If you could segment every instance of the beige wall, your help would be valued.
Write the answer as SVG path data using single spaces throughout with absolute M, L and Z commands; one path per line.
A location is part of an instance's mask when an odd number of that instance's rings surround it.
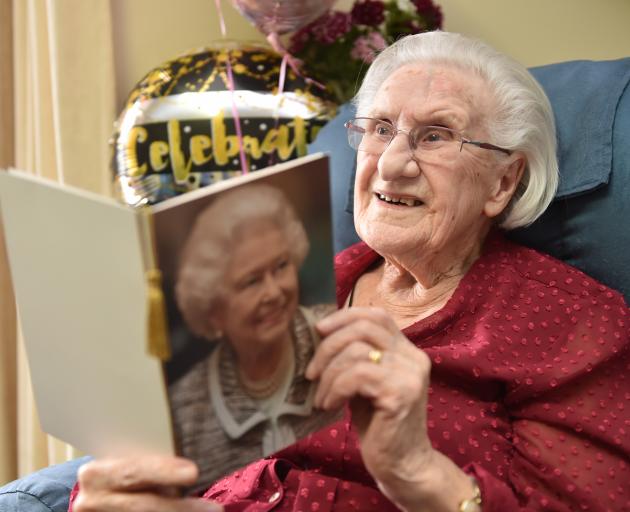
M 630 55 L 630 0 L 438 0 L 445 14 L 445 29 L 460 32 L 483 39 L 529 66 L 580 58 L 597 59 L 617 58 Z M 209 44 L 220 37 L 219 27 L 214 0 L 112 0 L 117 74 L 117 97 L 119 106 L 132 86 L 149 70 L 167 59 L 192 48 Z M 228 0 L 222 0 L 228 35 L 232 38 L 241 40 L 262 39 L 261 35 L 235 11 Z M 340 0 L 337 6 L 343 9 L 352 4 L 352 0 Z
M 206 46 L 221 38 L 220 28 L 214 0 L 111 0 L 117 82 L 116 92 L 119 107 L 123 104 L 125 97 L 133 87 L 149 70 L 167 60 L 196 47 Z M 228 0 L 221 0 L 228 38 L 242 40 L 263 40 L 262 36 L 233 8 Z
M 438 0 L 445 14 L 445 29 L 480 38 L 512 56 L 526 65 L 530 66 L 575 59 L 610 59 L 630 56 L 630 0 Z

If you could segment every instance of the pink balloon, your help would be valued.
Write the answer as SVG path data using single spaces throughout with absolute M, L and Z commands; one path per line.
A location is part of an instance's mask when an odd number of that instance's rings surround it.
M 233 5 L 254 25 L 267 36 L 272 33 L 281 34 L 295 31 L 321 16 L 334 4 L 337 0 L 232 0 Z

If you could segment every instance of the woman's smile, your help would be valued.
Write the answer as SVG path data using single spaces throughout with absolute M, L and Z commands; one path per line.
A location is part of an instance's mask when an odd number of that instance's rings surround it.
M 375 192 L 374 196 L 379 200 L 385 203 L 390 206 L 415 207 L 422 206 L 423 204 L 421 200 L 411 197 L 402 196 L 391 194 L 392 195 Z
M 261 312 L 256 315 L 254 322 L 258 327 L 272 327 L 284 321 L 286 316 L 287 316 L 286 301 L 284 301 L 275 305 L 270 308 L 266 308 Z

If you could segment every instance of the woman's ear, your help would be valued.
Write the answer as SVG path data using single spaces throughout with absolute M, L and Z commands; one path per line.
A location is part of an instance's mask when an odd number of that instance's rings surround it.
M 523 176 L 527 163 L 525 155 L 519 152 L 511 154 L 508 163 L 498 170 L 494 187 L 484 206 L 484 212 L 489 218 L 493 218 L 501 214 L 508 205 L 518 186 Z
M 220 312 L 217 311 L 218 307 L 215 303 L 212 309 L 207 315 L 205 319 L 204 326 L 204 338 L 210 341 L 214 341 L 223 337 L 224 335 L 223 322 L 223 318 Z

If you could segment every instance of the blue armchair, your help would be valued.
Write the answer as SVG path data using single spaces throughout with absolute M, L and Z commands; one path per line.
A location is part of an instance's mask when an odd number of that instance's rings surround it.
M 61 464 L 49 467 L 6 485 L 0 489 L 0 512 L 67 512 L 70 493 L 75 483 L 78 468 L 90 459 L 90 457 L 84 457 Z
M 558 131 L 561 180 L 556 198 L 546 213 L 530 227 L 509 233 L 516 240 L 566 261 L 613 288 L 621 291 L 630 303 L 630 89 L 630 58 L 620 60 L 596 62 L 576 61 L 538 67 L 531 70 L 545 89 L 554 108 Z M 324 127 L 310 151 L 328 151 L 331 156 L 332 195 L 335 251 L 339 251 L 357 240 L 352 221 L 352 199 L 355 155 L 345 141 L 344 121 L 354 116 L 352 105 L 344 105 L 336 118 Z M 50 467 L 0 488 L 0 512 L 63 512 L 67 510 L 69 493 L 75 481 L 77 468 L 90 458 L 82 458 L 62 465 Z

